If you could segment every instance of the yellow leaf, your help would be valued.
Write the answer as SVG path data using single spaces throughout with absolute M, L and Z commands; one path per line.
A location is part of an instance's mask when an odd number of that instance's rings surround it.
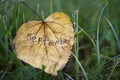
M 14 39 L 15 48 L 15 52 L 18 58 L 36 68 L 39 68 L 42 69 L 44 65 L 45 67 L 45 72 L 53 75 L 57 75 L 57 71 L 63 68 L 67 62 L 71 54 L 71 49 L 74 42 L 74 33 L 73 26 L 69 18 L 66 14 L 57 12 L 51 15 L 46 19 L 43 21 L 30 21 L 26 23 L 23 24 L 19 29 L 16 34 L 16 36 Z

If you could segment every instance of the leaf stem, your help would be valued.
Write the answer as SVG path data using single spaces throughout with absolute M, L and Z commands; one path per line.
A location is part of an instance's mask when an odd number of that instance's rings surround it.
M 35 14 L 42 20 L 43 23 L 44 21 L 44 19 L 37 13 L 29 6 L 28 7 L 28 3 L 27 5 L 24 1 L 18 1 L 23 4 L 28 8 Z

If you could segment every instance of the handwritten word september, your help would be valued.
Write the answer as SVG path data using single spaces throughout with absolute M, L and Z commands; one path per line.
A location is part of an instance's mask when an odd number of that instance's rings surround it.
M 47 45 L 48 44 L 50 46 L 58 45 L 62 45 L 70 42 L 71 38 L 67 39 L 63 39 L 61 38 L 54 40 L 51 39 L 51 40 L 46 37 L 44 38 L 38 37 L 40 38 L 36 38 L 36 36 L 31 34 L 28 34 L 27 39 L 28 41 L 33 42 L 37 42 L 38 44 L 43 43 L 45 44 L 43 45 Z

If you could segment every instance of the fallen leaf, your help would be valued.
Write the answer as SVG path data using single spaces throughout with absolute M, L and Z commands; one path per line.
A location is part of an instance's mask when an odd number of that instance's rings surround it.
M 71 54 L 72 44 L 73 46 L 74 40 L 74 33 L 73 26 L 69 18 L 66 14 L 58 12 L 55 12 L 46 19 L 43 21 L 30 21 L 26 23 L 23 24 L 18 30 L 15 37 L 13 43 L 14 41 L 15 48 L 15 52 L 18 58 L 36 68 L 38 68 L 42 69 L 44 65 L 45 69 L 45 72 L 53 75 L 57 75 L 57 71 L 63 68 L 67 62 Z

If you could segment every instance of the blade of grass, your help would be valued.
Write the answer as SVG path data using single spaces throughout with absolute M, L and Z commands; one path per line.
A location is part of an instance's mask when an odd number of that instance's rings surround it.
M 107 5 L 107 2 L 103 7 L 100 13 L 99 19 L 98 19 L 97 32 L 97 36 L 96 45 L 96 49 L 98 61 L 98 66 L 100 66 L 100 61 L 101 63 L 100 56 L 100 49 L 99 36 L 100 26 L 101 20 L 103 13 L 104 10 Z
M 114 62 L 113 68 L 110 73 L 110 74 L 107 79 L 107 80 L 111 80 L 112 75 L 114 71 L 118 64 L 118 62 Z
M 5 71 L 4 72 L 1 77 L 0 80 L 4 80 L 3 79 L 5 76 L 7 72 L 7 70 Z
M 81 26 L 80 28 L 81 30 L 76 33 L 76 37 L 77 36 L 82 32 L 89 38 L 94 47 L 96 47 L 96 45 L 94 39 L 84 30 Z
M 53 0 L 50 0 L 50 12 L 52 15 L 53 9 Z
M 18 5 L 18 9 L 17 13 L 15 17 L 16 18 L 15 27 L 16 32 L 18 28 L 18 24 L 20 16 L 20 12 L 21 8 L 19 4 Z
M 22 5 L 22 13 L 23 21 L 25 24 L 25 16 L 24 5 Z
M 72 54 L 75 59 L 79 65 L 79 66 L 81 69 L 83 73 L 84 74 L 85 80 L 88 80 L 88 78 L 85 70 L 80 62 L 75 54 L 72 52 Z
M 5 46 L 5 54 L 8 59 L 8 37 L 6 33 L 4 38 L 5 42 L 4 44 Z M 8 17 L 7 13 L 3 19 L 4 31 L 7 32 L 8 26 L 7 28 L 8 23 L 7 19 Z
M 38 2 L 37 7 L 37 13 L 39 13 L 40 8 L 40 4 Z M 37 19 L 38 19 L 37 15 L 36 18 Z
M 114 35 L 117 42 L 117 44 L 120 52 L 120 41 L 117 35 L 117 33 L 114 28 L 110 21 L 105 17 L 105 19 L 109 25 L 111 29 L 112 30 Z
M 79 28 L 78 23 L 78 19 L 79 11 L 77 9 L 73 14 L 74 21 L 75 31 L 77 34 L 78 30 L 78 26 Z M 75 41 L 74 47 L 75 51 L 75 54 L 78 59 L 79 59 L 79 51 L 78 53 L 79 49 L 79 39 L 78 41 L 79 37 L 78 39 L 79 36 L 76 36 Z M 79 78 L 79 74 L 78 76 L 79 70 L 79 66 L 76 60 L 76 80 L 80 79 Z
M 64 73 L 69 79 L 67 80 L 74 80 L 71 76 L 66 73 Z
M 61 71 L 59 74 L 59 80 L 65 80 L 64 77 L 64 75 Z

